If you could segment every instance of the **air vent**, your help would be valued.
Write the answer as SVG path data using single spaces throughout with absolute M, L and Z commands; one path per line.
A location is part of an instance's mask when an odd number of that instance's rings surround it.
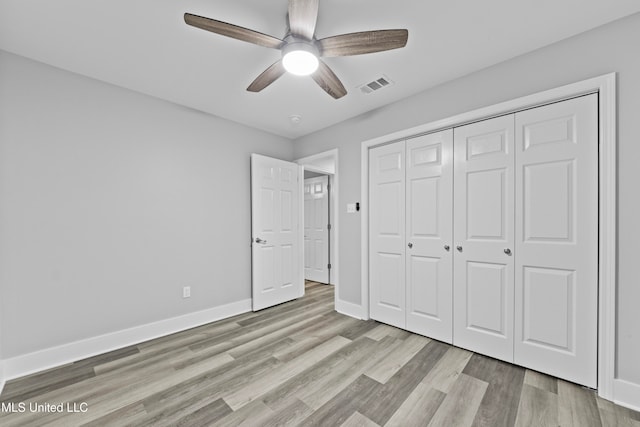
M 363 93 L 368 94 L 381 89 L 388 86 L 392 85 L 394 83 L 386 76 L 384 75 L 372 81 L 362 85 L 358 87 Z

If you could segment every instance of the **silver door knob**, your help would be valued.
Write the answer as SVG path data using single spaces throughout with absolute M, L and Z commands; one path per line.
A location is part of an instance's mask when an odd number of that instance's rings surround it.
M 258 237 L 258 238 L 255 239 L 255 242 L 261 244 L 266 244 L 267 242 L 267 241 L 262 239 Z
M 411 243 L 408 243 L 408 247 L 411 248 L 413 247 L 413 243 L 409 242 Z
M 444 249 L 447 251 L 451 250 L 450 249 L 450 246 L 448 245 L 444 245 Z
M 463 251 L 463 247 L 461 246 L 456 246 L 456 248 L 458 252 L 462 252 Z
M 508 255 L 511 255 L 512 253 L 512 252 L 509 248 L 505 248 L 507 249 L 504 249 L 504 253 Z

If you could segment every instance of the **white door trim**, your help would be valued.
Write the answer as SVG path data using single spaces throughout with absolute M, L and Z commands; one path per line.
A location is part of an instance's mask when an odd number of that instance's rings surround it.
M 297 159 L 293 162 L 300 164 L 305 170 L 309 170 L 314 172 L 327 174 L 332 176 L 331 183 L 330 199 L 332 218 L 332 223 L 331 258 L 329 262 L 331 263 L 331 281 L 334 286 L 334 305 L 339 307 L 339 235 L 340 237 L 339 228 L 339 166 L 338 149 L 334 149 Z M 314 162 L 328 158 L 333 159 L 334 165 L 334 170 L 328 170 L 314 165 Z M 301 187 L 301 195 L 303 192 L 303 187 Z
M 365 319 L 369 319 L 369 268 L 367 255 L 369 250 L 368 231 L 368 175 L 368 152 L 370 147 L 393 142 L 418 135 L 437 131 L 545 104 L 595 92 L 599 93 L 599 193 L 599 292 L 598 389 L 599 397 L 614 401 L 615 360 L 616 280 L 617 238 L 616 233 L 616 178 L 617 174 L 616 155 L 617 151 L 616 106 L 616 72 L 604 75 L 486 107 L 361 142 L 361 252 L 362 256 L 361 271 L 361 288 L 362 314 Z

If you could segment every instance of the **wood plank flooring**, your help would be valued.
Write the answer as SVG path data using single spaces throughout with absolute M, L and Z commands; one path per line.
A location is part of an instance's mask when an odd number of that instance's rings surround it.
M 245 314 L 8 382 L 1 396 L 0 425 L 5 426 L 300 426 L 595 426 L 640 427 L 640 414 L 597 397 L 594 391 L 532 371 L 480 355 L 373 321 L 360 321 L 336 313 L 333 308 L 333 287 L 310 282 L 304 298 L 255 313 Z M 31 411 L 30 404 L 70 405 L 76 412 Z

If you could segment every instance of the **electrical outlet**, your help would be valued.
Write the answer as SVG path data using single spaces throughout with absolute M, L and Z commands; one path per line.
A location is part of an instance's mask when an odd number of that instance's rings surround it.
M 190 298 L 191 294 L 191 291 L 190 286 L 186 286 L 184 287 L 183 288 L 183 298 Z

